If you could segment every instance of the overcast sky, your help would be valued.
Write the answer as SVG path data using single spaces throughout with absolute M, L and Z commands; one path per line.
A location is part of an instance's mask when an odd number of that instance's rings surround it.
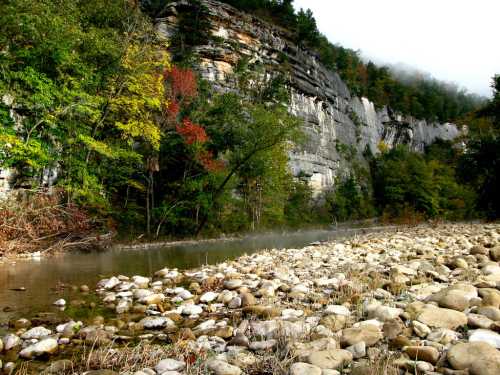
M 311 8 L 317 21 L 319 30 L 333 42 L 356 50 L 360 49 L 364 55 L 375 60 L 393 64 L 403 63 L 430 73 L 436 78 L 457 83 L 472 92 L 487 96 L 491 95 L 490 82 L 493 75 L 500 72 L 500 0 L 294 0 L 296 8 Z

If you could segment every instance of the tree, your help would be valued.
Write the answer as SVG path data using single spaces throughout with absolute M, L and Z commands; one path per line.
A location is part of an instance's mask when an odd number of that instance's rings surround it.
M 498 192 L 500 189 L 500 177 L 498 172 L 500 167 L 500 75 L 495 75 L 492 81 L 493 97 L 484 107 L 469 118 L 470 122 L 470 136 L 467 142 L 467 147 L 463 156 L 460 162 L 459 172 L 464 181 L 472 185 L 477 192 L 478 200 L 478 206 L 489 219 L 497 219 L 500 215 L 500 198 Z
M 417 212 L 422 213 L 429 217 L 437 216 L 438 211 L 437 198 L 433 180 L 432 170 L 428 168 L 423 157 L 415 153 L 410 152 L 406 146 L 398 146 L 393 149 L 381 155 L 376 161 L 374 167 L 374 183 L 375 197 L 379 206 L 383 210 L 388 210 L 392 215 L 397 216 L 402 213 L 405 205 L 408 205 Z
M 305 12 L 302 8 L 297 15 L 297 21 L 296 38 L 299 44 L 306 46 L 313 47 L 317 47 L 319 40 L 319 33 L 317 28 L 316 21 L 311 10 L 307 9 Z

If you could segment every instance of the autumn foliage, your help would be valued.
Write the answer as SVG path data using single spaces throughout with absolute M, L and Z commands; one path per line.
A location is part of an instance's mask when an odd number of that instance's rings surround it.
M 164 79 L 168 88 L 168 99 L 166 109 L 166 118 L 169 123 L 175 123 L 182 108 L 190 104 L 198 95 L 198 91 L 196 77 L 195 73 L 190 69 L 173 66 L 172 68 L 164 71 Z
M 175 129 L 178 135 L 182 138 L 184 143 L 192 150 L 194 159 L 203 166 L 206 171 L 211 172 L 219 171 L 223 169 L 223 162 L 214 159 L 213 151 L 207 150 L 206 146 L 210 139 L 206 132 L 204 127 L 191 121 L 187 116 L 180 121 L 178 120 L 184 108 L 190 104 L 198 95 L 196 76 L 192 70 L 181 68 L 175 66 L 164 72 L 164 76 L 168 89 L 168 94 L 166 112 L 166 119 L 168 123 L 175 125 Z
M 164 71 L 164 78 L 169 84 L 171 92 L 171 97 L 180 101 L 188 102 L 194 99 L 198 94 L 197 84 L 196 77 L 195 73 L 190 69 L 185 69 L 174 66 L 169 70 Z
M 183 120 L 182 124 L 175 126 L 178 133 L 184 140 L 187 145 L 199 144 L 200 145 L 206 143 L 209 139 L 203 127 L 199 125 L 193 123 L 187 118 Z

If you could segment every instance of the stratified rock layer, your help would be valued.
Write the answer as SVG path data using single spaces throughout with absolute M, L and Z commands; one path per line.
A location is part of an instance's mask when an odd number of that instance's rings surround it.
M 377 154 L 380 141 L 391 147 L 400 144 L 408 144 L 413 150 L 422 151 L 424 147 L 437 139 L 451 140 L 459 135 L 456 125 L 431 123 L 396 114 L 388 108 L 377 109 L 368 99 L 353 96 L 338 74 L 327 69 L 321 64 L 314 53 L 300 48 L 292 42 L 285 31 L 242 12 L 226 4 L 211 0 L 201 1 L 208 9 L 213 34 L 216 38 L 208 44 L 196 47 L 195 51 L 200 59 L 199 72 L 221 91 L 235 88 L 232 80 L 228 79 L 240 57 L 250 57 L 250 62 L 261 63 L 269 73 L 286 72 L 289 76 L 289 85 L 292 90 L 290 111 L 304 120 L 303 128 L 309 140 L 290 154 L 290 166 L 295 176 L 307 177 L 315 191 L 323 190 L 333 185 L 335 177 L 347 175 L 352 165 L 352 152 L 362 159 L 363 151 L 367 148 Z M 185 2 L 179 1 L 171 4 L 164 12 L 165 17 L 157 20 L 158 35 L 168 38 L 176 30 L 177 8 Z

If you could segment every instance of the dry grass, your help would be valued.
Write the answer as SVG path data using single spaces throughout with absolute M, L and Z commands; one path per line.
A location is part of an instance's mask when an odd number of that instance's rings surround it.
M 84 347 L 79 351 L 73 353 L 71 360 L 73 365 L 57 374 L 64 375 L 77 375 L 92 370 L 102 370 L 100 369 L 112 370 L 120 373 L 125 372 L 133 372 L 141 370 L 145 368 L 154 368 L 162 359 L 172 358 L 184 361 L 186 365 L 184 373 L 188 375 L 206 375 L 210 372 L 205 368 L 204 363 L 211 353 L 196 353 L 190 349 L 187 341 L 181 342 L 171 345 L 161 345 L 142 342 L 136 345 L 128 345 L 121 347 L 114 347 L 112 343 L 103 347 Z M 39 369 L 35 368 L 31 362 L 23 362 L 16 370 L 15 375 L 23 375 L 40 374 Z
M 371 375 L 400 375 L 400 370 L 394 363 L 394 358 L 389 356 L 385 356 L 379 358 L 367 361 L 364 361 L 358 364 L 359 368 L 355 370 L 356 374 Z
M 83 245 L 87 243 L 88 234 L 97 226 L 95 221 L 83 210 L 75 204 L 64 202 L 65 193 L 61 190 L 56 190 L 50 193 L 43 191 L 20 190 L 5 199 L 0 200 L 0 256 L 7 256 L 38 251 L 51 251 L 69 247 L 75 245 Z
M 251 375 L 288 375 L 290 366 L 295 362 L 295 355 L 293 354 L 292 345 L 293 339 L 285 335 L 280 329 L 274 338 L 277 342 L 276 346 L 270 351 L 261 353 L 257 356 L 257 360 L 255 364 L 245 369 L 246 374 Z

